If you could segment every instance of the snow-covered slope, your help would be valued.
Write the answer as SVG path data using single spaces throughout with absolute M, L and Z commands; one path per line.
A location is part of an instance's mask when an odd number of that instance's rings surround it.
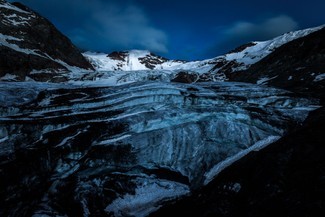
M 146 50 L 129 50 L 131 51 L 113 52 L 109 54 L 101 53 L 87 52 L 83 54 L 93 65 L 98 71 L 130 71 L 147 70 L 166 69 L 177 66 L 182 65 L 185 61 L 170 60 L 156 55 Z
M 256 41 L 243 45 L 224 55 L 219 56 L 212 59 L 205 60 L 201 61 L 188 62 L 183 64 L 176 67 L 170 67 L 170 69 L 194 69 L 195 72 L 214 73 L 219 72 L 223 73 L 228 71 L 233 72 L 247 69 L 251 65 L 259 61 L 271 53 L 277 48 L 291 41 L 308 35 L 323 28 L 324 25 L 316 27 L 301 30 L 289 32 L 270 40 L 266 41 Z M 196 69 L 202 69 L 198 71 Z
M 228 61 L 235 61 L 241 64 L 245 64 L 241 67 L 235 68 L 234 71 L 246 69 L 252 64 L 257 62 L 271 53 L 277 48 L 291 41 L 308 35 L 323 28 L 325 26 L 321 26 L 317 27 L 311 28 L 286 33 L 273 39 L 266 41 L 257 41 L 253 42 L 246 48 L 238 52 L 231 52 L 225 55 L 224 59 Z
M 265 84 L 281 88 L 288 89 L 295 92 L 312 93 L 318 92 L 322 94 L 322 90 L 325 85 L 325 40 L 324 42 L 325 34 L 325 27 L 323 29 L 285 44 L 275 50 L 267 56 L 244 71 L 228 74 L 230 80 L 233 81 L 245 82 L 261 84 Z M 268 53 L 267 49 L 264 53 Z
M 259 61 L 271 53 L 277 48 L 295 39 L 303 37 L 324 27 L 325 26 L 318 26 L 320 27 L 311 28 L 287 33 L 267 41 L 257 41 L 241 46 L 226 54 L 210 59 L 199 61 L 183 61 L 169 60 L 151 53 L 148 51 L 135 50 L 119 52 L 114 52 L 110 54 L 87 52 L 83 54 L 92 64 L 98 71 L 128 71 L 151 70 L 167 70 L 175 72 L 185 71 L 199 74 L 201 80 L 210 80 L 214 81 L 219 80 L 227 80 L 225 73 L 229 73 L 242 70 L 246 70 L 251 65 Z

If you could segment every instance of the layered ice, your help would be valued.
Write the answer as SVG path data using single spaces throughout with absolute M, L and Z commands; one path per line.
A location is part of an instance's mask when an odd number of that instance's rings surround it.
M 256 151 L 282 136 L 289 127 L 302 122 L 311 110 L 316 109 L 318 101 L 294 97 L 290 92 L 260 85 L 224 82 L 189 84 L 154 82 L 142 82 L 126 84 L 118 86 L 84 86 L 67 84 L 57 85 L 33 82 L 25 83 L 14 83 L 6 82 L 0 90 L 7 96 L 1 98 L 0 117 L 0 165 L 11 165 L 11 167 L 1 167 L 0 173 L 1 177 L 10 174 L 6 168 L 17 171 L 22 176 L 21 180 L 8 182 L 4 191 L 8 191 L 19 186 L 18 193 L 7 201 L 21 201 L 20 195 L 24 195 L 31 189 L 37 188 L 38 197 L 33 198 L 33 203 L 39 204 L 38 208 L 30 212 L 40 215 L 47 213 L 62 215 L 56 208 L 59 203 L 62 210 L 69 210 L 64 201 L 74 201 L 75 209 L 86 215 L 98 212 L 119 216 L 132 215 L 144 216 L 160 207 L 163 202 L 188 193 L 192 189 L 196 189 L 212 180 L 220 171 L 251 151 Z M 30 199 L 24 203 L 19 203 L 13 210 L 23 210 L 30 205 Z M 68 194 L 62 199 L 62 189 L 67 189 Z M 102 203 L 96 205 L 92 204 L 93 198 Z M 15 94 L 19 91 L 19 97 Z

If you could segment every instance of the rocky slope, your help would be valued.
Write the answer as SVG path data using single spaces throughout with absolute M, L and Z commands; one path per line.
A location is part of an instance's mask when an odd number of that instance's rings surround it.
M 94 69 L 65 35 L 61 33 L 46 19 L 20 3 L 11 3 L 1 0 L 0 3 L 0 77 L 3 80 L 14 80 L 21 81 L 30 78 L 39 81 L 64 81 L 69 78 L 69 74 L 74 68 L 79 70 Z

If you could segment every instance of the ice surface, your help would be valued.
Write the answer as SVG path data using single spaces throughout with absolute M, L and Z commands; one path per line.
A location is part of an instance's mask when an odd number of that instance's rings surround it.
M 59 198 L 60 186 L 70 185 L 69 180 L 76 180 L 73 200 L 87 213 L 93 213 L 91 198 L 100 198 L 107 212 L 111 212 L 118 216 L 127 215 L 145 216 L 160 206 L 163 201 L 188 193 L 190 188 L 196 189 L 209 182 L 222 170 L 251 151 L 257 151 L 282 136 L 286 131 L 288 125 L 299 123 L 305 119 L 310 111 L 316 108 L 317 102 L 312 100 L 293 97 L 290 92 L 260 85 L 230 82 L 217 82 L 186 84 L 154 81 L 130 83 L 116 86 L 93 82 L 61 84 L 30 82 L 0 82 L 0 122 L 1 156 L 9 156 L 17 150 L 30 151 L 23 156 L 37 166 L 24 175 L 27 180 L 42 173 L 40 169 L 49 173 L 53 186 L 58 185 L 57 190 L 49 190 L 52 198 Z M 56 207 L 44 208 L 34 213 L 43 213 Z M 3 157 L 14 163 L 20 159 Z M 240 185 L 232 185 L 234 191 L 240 190 Z M 51 207 L 52 201 L 44 202 Z
M 144 179 L 146 180 L 137 179 L 138 185 L 135 191 L 135 195 L 128 194 L 124 196 L 113 201 L 110 205 L 106 207 L 106 211 L 114 214 L 115 217 L 130 216 L 144 217 L 157 210 L 161 207 L 163 201 L 166 200 L 184 195 L 189 193 L 189 187 L 183 184 L 166 180 L 156 179 Z

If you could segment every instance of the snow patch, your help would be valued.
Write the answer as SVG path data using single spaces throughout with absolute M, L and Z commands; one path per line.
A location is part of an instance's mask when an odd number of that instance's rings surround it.
M 19 41 L 23 40 L 15 37 L 4 35 L 0 33 L 0 45 L 11 48 L 12 49 L 18 52 L 21 52 L 29 55 L 31 54 L 42 57 L 45 57 L 38 53 L 35 52 L 38 50 L 34 50 L 22 48 L 15 44 L 8 42 L 8 40 Z
M 278 77 L 278 75 L 271 78 L 267 77 L 263 77 L 258 80 L 257 80 L 256 84 L 261 85 L 269 83 L 267 82 L 269 81 L 276 78 L 277 77 Z
M 325 73 L 321 74 L 320 74 L 315 77 L 313 81 L 316 82 L 317 82 L 321 81 L 325 79 Z
M 17 12 L 26 14 L 30 14 L 32 13 L 23 10 L 11 4 L 5 2 L 5 3 L 0 4 L 0 8 L 5 8 L 11 10 L 13 10 Z
M 18 79 L 16 78 L 19 78 L 15 75 L 9 74 L 8 73 L 6 74 L 2 77 L 0 77 L 0 81 L 17 81 Z
M 0 143 L 2 143 L 8 140 L 10 138 L 7 136 L 3 138 L 0 138 Z

